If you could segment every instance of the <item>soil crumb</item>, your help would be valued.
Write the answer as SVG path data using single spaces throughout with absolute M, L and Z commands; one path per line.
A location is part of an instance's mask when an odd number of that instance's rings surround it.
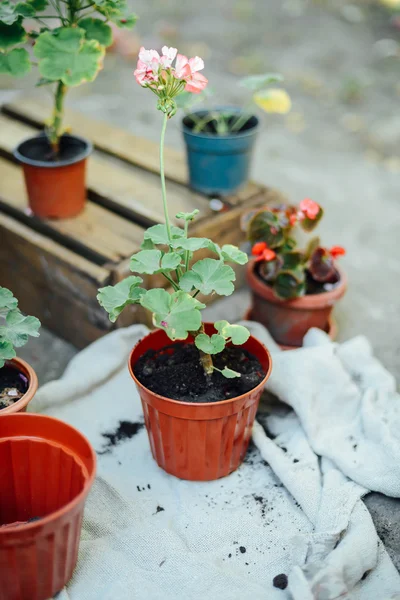
M 265 374 L 257 358 L 242 348 L 228 347 L 221 353 L 213 357 L 215 366 L 221 370 L 226 367 L 241 373 L 241 377 L 228 379 L 215 370 L 211 376 L 206 376 L 200 362 L 199 350 L 192 344 L 176 343 L 157 351 L 149 350 L 136 363 L 134 373 L 141 383 L 153 392 L 172 399 L 196 403 L 215 402 L 232 398 L 239 396 L 251 390 L 261 382 Z
M 102 450 L 97 452 L 100 455 L 110 453 L 112 448 L 116 446 L 120 443 L 135 436 L 144 426 L 144 422 L 140 422 L 120 421 L 118 426 L 116 430 L 112 432 L 106 432 L 101 434 L 107 441 Z
M 275 576 L 273 580 L 273 586 L 277 588 L 282 590 L 286 589 L 286 588 L 288 584 L 288 578 L 286 574 L 280 574 L 276 576 Z

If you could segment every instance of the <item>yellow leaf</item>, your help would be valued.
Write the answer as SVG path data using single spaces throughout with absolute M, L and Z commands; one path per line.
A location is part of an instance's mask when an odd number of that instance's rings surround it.
M 380 0 L 381 2 L 381 4 L 383 4 L 389 7 L 394 8 L 400 8 L 400 0 Z
M 291 98 L 285 90 L 274 88 L 270 89 L 258 92 L 253 97 L 254 101 L 260 108 L 266 112 L 271 113 L 287 114 L 291 108 Z

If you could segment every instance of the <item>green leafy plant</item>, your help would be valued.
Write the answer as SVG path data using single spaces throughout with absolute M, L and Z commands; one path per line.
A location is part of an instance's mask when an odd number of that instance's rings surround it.
M 279 74 L 267 73 L 260 75 L 254 75 L 243 78 L 238 82 L 240 87 L 245 88 L 250 97 L 248 102 L 243 110 L 234 109 L 204 110 L 193 112 L 199 102 L 207 100 L 212 93 L 206 88 L 199 96 L 195 97 L 188 92 L 183 92 L 178 99 L 178 106 L 185 111 L 188 124 L 192 123 L 192 131 L 196 133 L 213 133 L 220 136 L 240 132 L 246 125 L 252 117 L 256 105 L 265 112 L 286 114 L 291 108 L 290 98 L 285 90 L 278 88 L 270 88 L 270 84 L 283 82 L 283 77 Z
M 338 283 L 340 277 L 335 264 L 335 258 L 345 254 L 345 250 L 339 246 L 335 246 L 329 249 L 321 247 L 319 237 L 313 237 L 304 250 L 297 249 L 297 240 L 293 237 L 294 229 L 298 224 L 305 232 L 310 232 L 316 227 L 323 215 L 323 209 L 315 202 L 307 198 L 300 203 L 299 207 L 291 206 L 282 206 L 260 209 L 247 213 L 243 221 L 243 226 L 247 231 L 248 239 L 253 243 L 252 252 L 255 261 L 259 263 L 257 270 L 260 277 L 273 288 L 275 294 L 279 299 L 287 300 L 302 296 L 309 293 L 324 291 L 330 286 Z
M 24 76 L 30 71 L 33 65 L 37 66 L 40 76 L 37 86 L 55 84 L 53 114 L 46 127 L 48 138 L 56 155 L 59 148 L 59 140 L 63 132 L 64 99 L 68 89 L 94 80 L 102 67 L 106 49 L 112 44 L 113 38 L 110 22 L 119 27 L 132 28 L 137 18 L 128 12 L 126 0 L 2 0 L 0 4 L 0 74 L 4 73 L 16 77 Z M 33 43 L 33 59 L 24 45 L 28 42 Z M 33 28 L 27 28 L 26 19 L 33 20 L 37 25 Z
M 228 244 L 221 247 L 207 238 L 189 237 L 189 225 L 196 217 L 198 210 L 188 213 L 180 212 L 176 216 L 183 226 L 175 226 L 170 223 L 166 193 L 164 166 L 164 141 L 167 122 L 177 111 L 176 97 L 186 89 L 194 93 L 207 84 L 207 80 L 198 72 L 202 67 L 202 61 L 197 57 L 190 60 L 178 54 L 176 49 L 164 47 L 162 57 L 156 51 L 142 49 L 135 74 L 137 81 L 158 96 L 158 109 L 164 113 L 160 147 L 160 162 L 161 184 L 165 223 L 152 226 L 145 232 L 141 250 L 131 257 L 130 268 L 134 274 L 114 286 L 108 286 L 99 290 L 98 301 L 108 312 L 110 320 L 114 322 L 125 307 L 131 304 L 139 304 L 151 312 L 154 326 L 164 330 L 171 340 L 185 340 L 191 334 L 200 353 L 200 359 L 206 374 L 210 375 L 214 370 L 218 370 L 213 363 L 212 356 L 223 351 L 227 343 L 241 345 L 246 342 L 250 335 L 247 329 L 238 325 L 231 325 L 226 321 L 218 321 L 215 325 L 216 333 L 210 336 L 205 333 L 200 312 L 206 306 L 197 297 L 200 293 L 206 295 L 214 294 L 229 296 L 234 290 L 235 272 L 228 263 L 245 264 L 248 259 L 247 255 L 234 246 Z M 140 275 L 161 274 L 171 287 L 171 291 L 161 288 L 147 290 L 142 287 L 143 280 Z M 216 258 L 203 258 L 193 263 L 195 252 L 206 248 L 214 254 Z M 227 378 L 241 376 L 236 372 L 225 367 L 221 372 Z M 176 65 L 172 65 L 176 56 Z
M 15 348 L 24 346 L 27 342 L 29 336 L 35 337 L 39 336 L 40 321 L 36 317 L 30 316 L 24 316 L 18 308 L 18 301 L 13 295 L 11 291 L 4 287 L 0 287 L 0 368 L 4 366 L 6 360 L 10 360 L 16 356 Z

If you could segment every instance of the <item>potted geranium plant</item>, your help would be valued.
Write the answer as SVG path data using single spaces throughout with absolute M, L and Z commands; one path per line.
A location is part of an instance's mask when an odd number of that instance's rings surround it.
M 36 373 L 30 365 L 21 359 L 16 357 L 15 347 L 20 347 L 26 344 L 29 336 L 37 337 L 39 335 L 40 321 L 34 316 L 24 316 L 18 308 L 18 301 L 7 288 L 0 287 L 0 416 L 6 414 L 25 411 L 28 404 L 35 395 L 38 385 Z
M 309 233 L 314 229 L 323 215 L 323 209 L 313 200 L 307 198 L 300 202 L 299 207 L 289 206 L 269 207 L 249 212 L 244 219 L 248 237 L 252 244 L 253 259 L 247 265 L 247 280 L 252 292 L 251 318 L 265 325 L 277 342 L 284 346 L 295 347 L 302 345 L 303 337 L 311 327 L 317 327 L 332 334 L 330 317 L 333 306 L 345 294 L 347 283 L 346 276 L 335 260 L 346 253 L 341 246 L 335 246 L 329 249 L 320 246 L 319 237 L 312 237 L 305 249 L 300 250 L 294 236 L 296 226 Z
M 153 324 L 157 329 L 140 341 L 132 351 L 128 366 L 141 397 L 152 453 L 158 464 L 168 472 L 184 479 L 209 480 L 224 476 L 236 469 L 243 459 L 249 442 L 253 422 L 262 390 L 271 370 L 271 360 L 267 349 L 243 327 L 222 320 L 212 324 L 202 324 L 201 311 L 206 306 L 198 298 L 199 293 L 229 295 L 234 291 L 235 272 L 227 263 L 245 264 L 248 256 L 232 245 L 219 246 L 206 238 L 189 237 L 188 229 L 198 211 L 175 215 L 183 224 L 179 227 L 171 224 L 167 202 L 164 169 L 164 142 L 167 123 L 177 110 L 176 97 L 186 89 L 195 93 L 206 85 L 207 80 L 203 77 L 199 86 L 198 69 L 203 65 L 200 58 L 189 59 L 177 53 L 177 49 L 164 47 L 161 56 L 156 51 L 141 49 L 135 75 L 139 84 L 153 92 L 158 98 L 157 108 L 164 114 L 160 145 L 160 173 L 165 223 L 150 227 L 145 233 L 141 251 L 131 257 L 131 270 L 136 273 L 114 286 L 108 286 L 99 290 L 98 300 L 114 322 L 125 306 L 137 303 L 152 313 Z M 147 290 L 143 288 L 141 274 L 162 273 L 171 290 L 159 288 Z M 192 263 L 194 253 L 204 247 L 215 253 L 216 258 L 206 258 Z
M 85 201 L 85 171 L 86 159 L 92 149 L 90 141 L 79 136 L 67 134 L 64 124 L 64 100 L 69 88 L 94 80 L 102 67 L 106 48 L 112 44 L 112 29 L 108 23 L 112 22 L 119 27 L 133 27 L 136 16 L 127 13 L 126 0 L 55 0 L 29 0 L 17 2 L 13 0 L 3 0 L 0 4 L 0 73 L 18 77 L 28 74 L 33 64 L 37 66 L 40 77 L 37 86 L 54 86 L 54 105 L 53 112 L 45 128 L 45 134 L 25 140 L 15 149 L 15 156 L 23 165 L 30 207 L 37 216 L 65 218 L 75 216 L 83 209 Z M 27 49 L 22 46 L 27 42 L 33 43 L 33 61 Z M 32 28 L 26 24 L 26 19 L 33 20 L 37 26 Z
M 187 114 L 183 119 L 183 133 L 186 146 L 190 185 L 195 190 L 208 195 L 228 195 L 235 192 L 248 181 L 253 148 L 259 128 L 259 119 L 254 111 L 257 106 L 266 112 L 286 114 L 290 109 L 291 102 L 287 92 L 283 89 L 267 87 L 272 83 L 281 82 L 283 78 L 278 74 L 268 74 L 246 77 L 239 81 L 239 85 L 247 90 L 250 96 L 246 108 L 232 107 L 222 107 L 193 110 L 195 103 L 191 98 L 190 92 L 194 90 L 198 91 L 202 89 L 202 75 L 197 72 L 202 63 L 192 63 L 191 67 L 195 73 L 188 92 L 181 97 L 180 104 Z

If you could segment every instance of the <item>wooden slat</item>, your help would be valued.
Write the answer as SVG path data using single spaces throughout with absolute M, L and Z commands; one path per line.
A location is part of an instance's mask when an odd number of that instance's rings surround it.
M 79 347 L 83 347 L 113 328 L 104 311 L 98 304 L 96 297 L 98 287 L 107 285 L 109 278 L 109 271 L 101 267 L 97 266 L 23 224 L 8 216 L 0 213 L 0 285 L 10 288 L 19 299 L 19 303 L 22 310 L 38 317 L 45 326 Z
M 65 122 L 77 133 L 90 139 L 97 148 L 137 165 L 154 173 L 159 173 L 159 162 L 155 144 L 146 138 L 138 137 L 120 128 L 115 127 L 103 121 L 97 120 L 67 108 L 65 114 Z M 31 96 L 27 98 L 20 98 L 4 107 L 8 114 L 16 115 L 38 125 L 42 125 L 48 118 L 51 111 L 50 103 Z M 165 162 L 166 177 L 178 183 L 186 184 L 187 178 L 186 166 L 181 153 L 169 148 L 166 153 Z
M 0 204 L 3 210 L 18 218 L 26 223 L 30 222 L 34 228 L 59 241 L 83 255 L 100 264 L 107 262 L 117 263 L 123 258 L 131 255 L 140 245 L 143 235 L 143 229 L 136 225 L 89 201 L 81 214 L 72 219 L 48 220 L 41 220 L 27 214 L 28 204 L 21 168 L 4 159 L 0 159 Z
M 88 161 L 88 179 L 89 197 L 104 206 L 130 219 L 146 226 L 164 221 L 159 178 L 152 173 L 125 163 L 121 160 L 113 159 L 96 152 Z M 181 211 L 191 212 L 195 208 L 199 208 L 201 219 L 211 214 L 207 199 L 192 192 L 186 188 L 171 181 L 168 186 L 168 200 L 172 216 Z M 9 156 L 20 141 L 37 133 L 35 128 L 0 114 L 0 152 Z M 157 149 L 154 145 L 154 152 L 157 156 Z
M 159 161 L 157 145 L 145 138 L 138 137 L 133 134 L 102 121 L 97 120 L 67 108 L 65 120 L 72 128 L 76 132 L 90 139 L 97 148 L 107 153 L 153 173 L 159 174 Z M 18 117 L 38 126 L 42 126 L 47 119 L 51 109 L 50 105 L 32 96 L 26 98 L 22 98 L 4 106 L 3 110 L 8 114 Z M 182 153 L 166 146 L 165 153 L 165 165 L 166 177 L 172 181 L 186 186 L 188 179 L 185 157 Z M 234 195 L 226 197 L 225 201 L 232 206 L 247 200 L 261 191 L 261 186 L 253 182 L 249 182 Z M 195 196 L 196 207 L 200 208 L 202 203 L 199 199 L 204 197 L 189 193 Z M 175 189 L 169 189 L 170 201 L 174 202 Z M 176 212 L 186 209 L 177 208 Z

